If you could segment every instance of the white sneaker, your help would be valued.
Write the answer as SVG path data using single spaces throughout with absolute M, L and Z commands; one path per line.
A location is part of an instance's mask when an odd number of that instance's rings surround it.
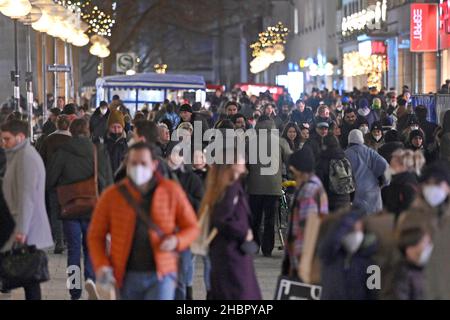
M 96 286 L 93 280 L 89 279 L 85 282 L 85 289 L 88 294 L 88 300 L 99 300 L 99 294 L 98 294 Z

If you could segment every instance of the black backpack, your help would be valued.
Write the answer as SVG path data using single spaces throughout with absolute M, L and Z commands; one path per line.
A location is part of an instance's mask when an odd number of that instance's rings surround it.
M 346 195 L 355 192 L 355 185 L 352 173 L 352 168 L 350 163 L 348 159 L 344 158 L 342 159 L 334 159 L 330 160 L 329 173 L 329 187 L 330 191 L 336 194 L 341 195 Z

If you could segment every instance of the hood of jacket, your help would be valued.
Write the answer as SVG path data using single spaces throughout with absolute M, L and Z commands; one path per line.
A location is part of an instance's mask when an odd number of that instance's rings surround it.
M 93 154 L 93 144 L 89 138 L 83 137 L 74 137 L 66 144 L 60 147 L 61 149 L 74 155 L 80 157 L 87 157 L 91 158 Z
M 344 158 L 345 158 L 345 152 L 340 148 L 328 148 L 330 149 L 323 150 L 321 153 L 321 157 L 325 159 L 330 159 L 328 160 L 335 159 L 340 160 Z

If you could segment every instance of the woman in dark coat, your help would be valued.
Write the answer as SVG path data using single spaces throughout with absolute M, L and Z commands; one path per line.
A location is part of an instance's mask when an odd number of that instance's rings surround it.
M 69 185 L 89 179 L 94 176 L 94 145 L 90 139 L 90 135 L 87 121 L 83 119 L 77 119 L 72 122 L 70 129 L 73 138 L 69 142 L 58 149 L 47 166 L 47 187 L 52 189 L 65 185 Z M 68 266 L 76 266 L 80 267 L 81 261 L 81 250 L 83 250 L 84 258 L 84 272 L 85 280 L 92 285 L 88 280 L 95 281 L 95 275 L 89 258 L 88 249 L 86 243 L 87 231 L 89 226 L 90 216 L 77 219 L 63 220 L 63 227 L 68 246 Z M 98 184 L 100 192 L 113 183 L 111 168 L 107 152 L 101 145 L 97 145 L 96 148 L 98 163 Z M 78 288 L 70 289 L 71 299 L 76 300 L 81 299 L 82 291 Z
M 330 181 L 329 177 L 330 165 L 331 160 L 341 160 L 345 159 L 345 154 L 340 146 L 339 142 L 335 136 L 330 135 L 324 138 L 324 149 L 321 153 L 316 169 L 316 173 L 322 182 L 327 193 L 329 201 L 329 209 L 333 212 L 339 209 L 349 205 L 351 201 L 350 194 L 339 194 L 335 193 L 330 190 Z
M 207 190 L 200 212 L 211 214 L 211 228 L 217 228 L 218 234 L 210 245 L 209 251 L 211 262 L 211 300 L 261 300 L 262 298 L 255 272 L 252 256 L 244 253 L 239 249 L 245 241 L 251 241 L 253 237 L 250 221 L 250 208 L 244 191 L 241 184 L 240 177 L 246 170 L 244 164 L 236 164 L 232 165 L 213 165 L 210 170 L 207 181 Z
M 365 232 L 362 220 L 365 215 L 365 210 L 354 207 L 348 214 L 344 215 L 336 225 L 329 230 L 319 248 L 319 255 L 321 260 L 322 300 L 374 300 L 376 297 L 376 291 L 370 290 L 367 286 L 367 281 L 370 274 L 367 273 L 368 268 L 374 264 L 373 256 L 377 250 L 377 240 L 374 235 Z

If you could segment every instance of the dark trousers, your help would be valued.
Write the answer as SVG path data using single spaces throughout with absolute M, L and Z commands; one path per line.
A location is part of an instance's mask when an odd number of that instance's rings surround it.
M 68 249 L 68 267 L 73 266 L 77 266 L 81 269 L 81 250 L 83 250 L 84 262 L 84 276 L 85 280 L 90 279 L 95 281 L 95 276 L 88 251 L 87 242 L 87 236 L 89 221 L 81 220 L 63 220 L 64 233 L 67 241 Z M 78 287 L 69 290 L 72 299 L 76 300 L 81 298 L 82 292 L 82 287 Z M 68 274 L 68 276 L 72 276 L 72 274 Z
M 277 205 L 279 198 L 278 196 L 266 195 L 250 195 L 249 200 L 252 213 L 252 229 L 255 240 L 260 246 L 264 255 L 270 255 L 274 249 L 275 225 L 275 218 L 277 211 Z M 260 231 L 263 218 L 264 216 L 264 226 L 262 234 L 260 236 Z
M 48 210 L 51 229 L 54 240 L 58 243 L 63 244 L 63 230 L 62 221 L 58 219 L 60 211 L 60 207 L 56 190 L 52 190 L 48 192 L 48 204 L 49 210 Z
M 25 299 L 28 300 L 41 300 L 41 288 L 39 283 L 34 283 L 24 286 L 25 295 Z

